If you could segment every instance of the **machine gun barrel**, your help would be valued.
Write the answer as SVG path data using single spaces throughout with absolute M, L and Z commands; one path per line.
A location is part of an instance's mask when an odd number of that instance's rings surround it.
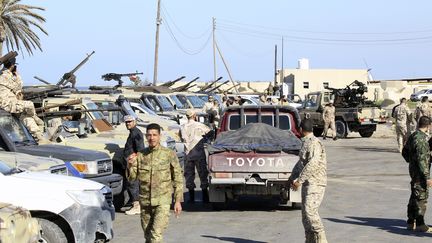
M 167 82 L 160 85 L 158 86 L 170 87 L 172 86 L 179 81 L 187 77 L 184 76 L 182 76 L 172 81 Z
M 60 86 L 67 84 L 65 83 L 71 82 L 73 87 L 75 86 L 75 78 L 76 78 L 74 74 L 77 70 L 83 66 L 95 52 L 96 51 L 93 51 L 89 54 L 87 54 L 86 58 L 85 58 L 74 68 L 70 71 L 64 74 L 57 84 L 55 85 Z
M 52 84 L 45 80 L 37 76 L 34 76 L 34 78 L 43 83 L 48 85 L 52 85 Z
M 200 87 L 202 88 L 198 91 L 202 92 L 208 89 L 214 84 L 221 80 L 223 77 L 219 77 L 219 78 L 211 82 L 209 83 L 211 84 L 205 85 L 204 87 Z
M 205 91 L 205 92 L 209 93 L 214 91 L 215 90 L 216 90 L 220 87 L 228 83 L 229 81 L 230 83 L 230 80 L 226 80 L 226 81 L 220 84 L 215 87 Z
M 230 91 L 232 89 L 237 87 L 241 85 L 239 82 L 238 84 L 234 85 L 226 90 L 224 91 L 226 92 Z
M 5 55 L 1 57 L 0 58 L 0 65 L 3 64 L 9 60 L 10 60 L 16 57 L 17 55 L 18 57 L 18 53 L 16 51 L 13 51 L 9 52 Z
M 196 78 L 187 83 L 186 84 L 179 87 L 173 89 L 174 92 L 182 92 L 187 90 L 192 83 L 199 79 L 199 77 L 196 77 Z

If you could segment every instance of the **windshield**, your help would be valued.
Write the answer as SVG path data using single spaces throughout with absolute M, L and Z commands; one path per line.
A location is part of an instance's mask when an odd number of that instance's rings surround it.
M 88 113 L 91 113 L 95 120 L 101 120 L 105 118 L 102 112 L 100 111 L 93 111 Z M 85 102 L 86 108 L 92 110 L 96 110 L 100 108 L 93 102 Z
M 177 107 L 177 109 L 185 109 L 189 108 L 189 105 L 186 103 L 188 102 L 182 103 L 176 95 L 170 95 L 170 97 L 175 103 Z
M 23 125 L 22 123 L 18 122 L 18 119 L 12 116 L 8 115 L 4 116 L 0 116 L 0 126 L 7 134 L 12 141 L 16 144 L 36 144 L 35 140 L 33 138 Z
M 188 95 L 187 98 L 191 103 L 194 108 L 203 108 L 203 107 L 205 103 L 204 101 L 196 96 L 192 95 Z
M 318 98 L 318 94 L 310 94 L 307 97 L 306 101 L 305 99 L 305 106 L 306 108 L 311 107 L 315 107 L 319 104 L 317 104 Z
M 174 110 L 174 108 L 170 102 L 169 101 L 167 97 L 163 96 L 156 96 L 162 107 L 164 111 L 170 111 Z
M 145 106 L 144 104 L 140 103 L 133 103 L 134 107 L 139 107 L 139 108 L 141 111 L 142 112 L 146 114 L 153 115 L 157 116 L 157 114 L 152 110 Z M 137 110 L 135 109 L 134 109 L 135 111 Z
M 124 114 L 122 112 L 118 111 L 114 111 L 113 109 L 119 109 L 118 105 L 115 102 L 111 101 L 104 101 L 100 102 L 96 102 L 100 109 L 105 109 L 107 110 L 102 112 L 106 120 L 107 120 L 112 124 L 116 124 L 120 122 L 123 118 Z
M 126 112 L 124 113 L 133 117 L 137 120 L 139 120 L 137 115 L 132 108 L 129 102 L 125 101 L 121 103 L 122 108 L 123 112 Z
M 190 108 L 189 103 L 188 105 L 187 98 L 183 95 L 177 95 L 178 100 L 182 103 L 184 107 Z

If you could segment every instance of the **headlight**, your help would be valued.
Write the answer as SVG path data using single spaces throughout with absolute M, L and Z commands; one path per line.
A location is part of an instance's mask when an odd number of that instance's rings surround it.
M 99 190 L 87 190 L 83 191 L 67 191 L 67 194 L 75 201 L 79 204 L 89 206 L 94 206 L 99 207 L 103 205 L 104 197 L 100 192 Z
M 79 173 L 86 174 L 98 174 L 98 168 L 97 161 L 70 161 L 70 163 Z

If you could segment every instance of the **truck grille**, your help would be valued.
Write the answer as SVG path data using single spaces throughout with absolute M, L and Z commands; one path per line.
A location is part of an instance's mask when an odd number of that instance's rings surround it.
M 109 187 L 105 187 L 101 190 L 107 203 L 110 207 L 113 207 L 113 197 L 111 189 L 107 188 Z
M 53 174 L 64 175 L 68 175 L 68 171 L 66 167 L 67 166 L 61 165 L 59 166 L 54 166 L 50 168 L 50 173 Z
M 98 174 L 109 173 L 113 172 L 112 171 L 112 163 L 111 159 L 105 159 L 107 160 L 103 160 L 97 161 Z

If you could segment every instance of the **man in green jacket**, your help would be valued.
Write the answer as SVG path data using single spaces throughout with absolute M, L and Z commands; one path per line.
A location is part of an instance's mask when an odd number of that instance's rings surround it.
M 141 152 L 131 155 L 128 159 L 128 181 L 138 180 L 140 188 L 139 193 L 139 198 L 141 209 L 141 222 L 146 242 L 162 242 L 162 236 L 169 223 L 170 206 L 172 201 L 172 193 L 174 193 L 174 211 L 177 218 L 182 210 L 181 201 L 183 201 L 183 174 L 177 157 L 174 151 L 160 145 L 160 125 L 152 123 L 147 126 L 147 130 L 145 135 L 149 146 Z
M 426 115 L 419 118 L 417 131 L 410 135 L 403 149 L 402 154 L 404 158 L 409 164 L 409 172 L 411 179 L 411 195 L 409 201 L 407 212 L 408 219 L 407 222 L 407 230 L 414 230 L 422 232 L 432 232 L 432 230 L 425 224 L 424 219 L 428 196 L 428 187 L 432 186 L 432 181 L 430 178 L 430 167 L 429 163 L 430 157 L 430 150 L 428 141 L 429 139 L 429 132 L 431 121 Z

